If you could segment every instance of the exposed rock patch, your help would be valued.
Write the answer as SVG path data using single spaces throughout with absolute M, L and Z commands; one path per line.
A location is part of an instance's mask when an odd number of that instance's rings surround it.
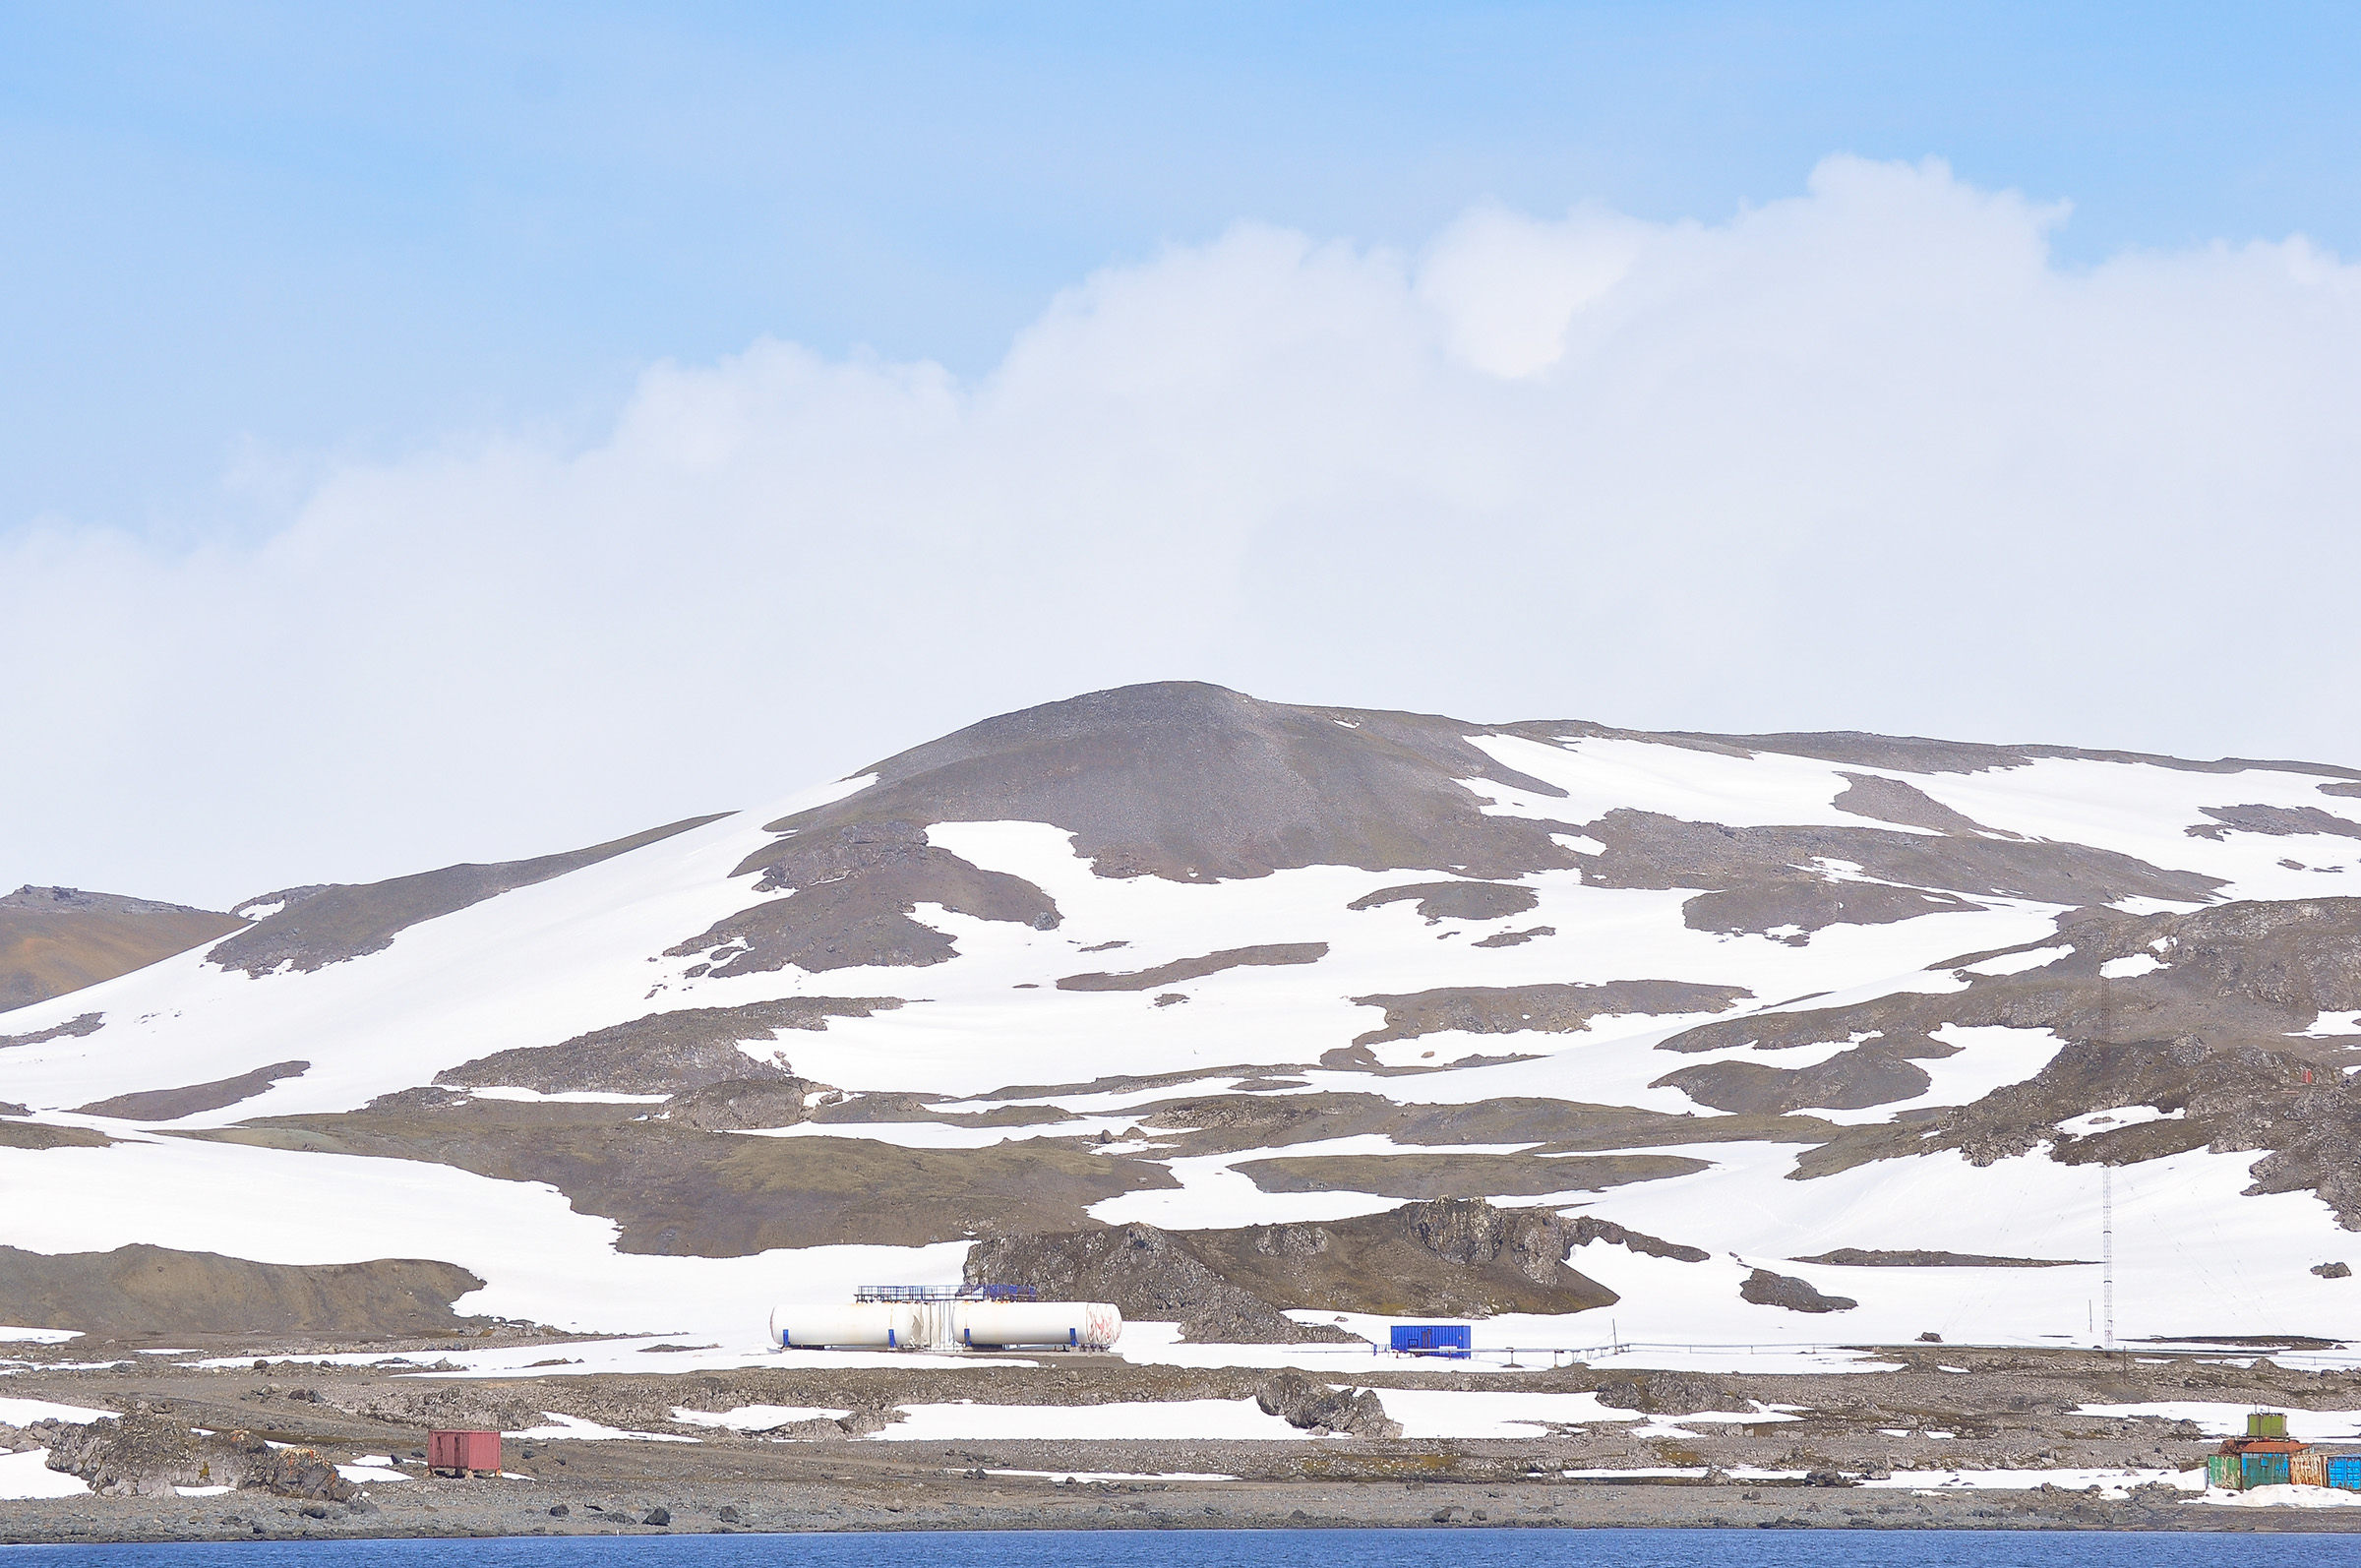
M 234 916 L 161 902 L 71 888 L 27 886 L 0 896 L 0 1012 L 30 1005 L 132 971 L 200 944 L 241 925 Z
M 1029 1286 L 1049 1299 L 1108 1300 L 1132 1320 L 1179 1322 L 1183 1341 L 1196 1343 L 1272 1344 L 1350 1341 L 1352 1337 L 1336 1329 L 1299 1325 L 1265 1300 L 1218 1274 L 1193 1248 L 1193 1233 L 1172 1233 L 1137 1223 L 1119 1227 L 1050 1235 L 1006 1236 L 980 1241 L 970 1248 L 962 1276 L 967 1283 Z
M 1656 980 L 1634 980 L 1592 985 L 1555 983 L 1504 988 L 1443 988 L 1403 995 L 1373 995 L 1352 998 L 1356 1005 L 1383 1007 L 1386 1027 L 1357 1036 L 1355 1046 L 1369 1046 L 1448 1031 L 1486 1034 L 1521 1032 L 1562 1033 L 1586 1030 L 1594 1017 L 1627 1014 L 1672 1014 L 1721 1011 L 1753 995 L 1746 988 Z
M 1825 1295 L 1807 1282 L 1798 1278 L 1779 1275 L 1766 1269 L 1756 1268 L 1740 1288 L 1740 1297 L 1749 1303 L 1775 1306 L 1802 1313 L 1825 1313 L 1848 1310 L 1859 1305 L 1854 1298 Z
M 1712 1255 L 1704 1248 L 1673 1242 L 1630 1230 L 1618 1224 L 1587 1215 L 1575 1215 L 1566 1219 L 1573 1244 L 1579 1247 L 1596 1241 L 1621 1245 L 1637 1253 L 1688 1262 L 1705 1262 Z M 1692 1405 L 1691 1409 L 1715 1408 Z
M 1996 834 L 1907 783 L 1880 776 L 1846 772 L 1840 774 L 1848 784 L 1831 803 L 1838 810 L 1863 817 L 1954 835 L 1984 835 L 2016 838 L 2016 834 Z
M 1077 992 L 1133 992 L 1150 990 L 1215 974 L 1232 968 L 1251 966 L 1294 966 L 1313 963 L 1327 955 L 1328 943 L 1316 941 L 1241 947 L 1180 960 L 1149 969 L 1123 973 L 1093 973 L 1061 977 L 1057 983 L 1058 990 Z
M 984 870 L 927 841 L 923 824 L 894 819 L 806 828 L 747 859 L 731 874 L 759 874 L 757 892 L 793 891 L 740 912 L 668 950 L 666 956 L 707 955 L 707 963 L 689 972 L 723 977 L 775 971 L 791 964 L 814 973 L 858 966 L 923 966 L 945 962 L 957 952 L 950 936 L 911 917 L 921 903 L 976 918 L 1054 930 L 1061 921 L 1055 902 L 1039 886 L 1007 874 Z
M 1704 886 L 1714 890 L 1684 904 L 1684 920 L 1692 929 L 1728 933 L 1768 933 L 1791 926 L 1800 936 L 1835 923 L 1885 924 L 1950 909 L 1972 908 L 1979 893 L 2071 905 L 2102 904 L 2136 896 L 2171 902 L 2206 903 L 2223 886 L 2219 878 L 2156 867 L 2115 852 L 2076 845 L 1845 827 L 1738 827 L 1686 821 L 1653 813 L 1618 808 L 1581 830 L 1606 847 L 1582 861 L 1586 882 L 1608 886 L 1668 889 Z
M 1538 894 L 1531 888 L 1500 882 L 1446 881 L 1400 885 L 1379 889 L 1351 902 L 1347 907 L 1354 911 L 1367 910 L 1402 901 L 1415 900 L 1418 913 L 1431 925 L 1445 918 L 1474 921 L 1504 919 L 1533 910 L 1539 903 Z
M 692 1008 L 656 1013 L 576 1037 L 554 1046 L 517 1048 L 482 1057 L 436 1074 L 436 1084 L 465 1087 L 521 1087 L 544 1093 L 591 1091 L 618 1093 L 678 1094 L 737 1080 L 791 1078 L 783 1050 L 758 1056 L 741 1049 L 743 1044 L 771 1042 L 784 1030 L 821 1031 L 833 1017 L 863 1018 L 903 1005 L 894 997 L 792 997 L 726 1008 Z
M 1231 1168 L 1267 1192 L 1350 1191 L 1423 1200 L 1591 1191 L 1690 1174 L 1708 1168 L 1710 1162 L 1682 1156 L 1633 1155 L 1538 1157 L 1525 1155 L 1397 1155 L 1282 1157 L 1239 1163 Z
M 1595 1390 L 1599 1403 L 1609 1408 L 1654 1414 L 1676 1415 L 1709 1412 L 1739 1412 L 1753 1410 L 1753 1403 L 1741 1394 L 1725 1388 L 1705 1377 L 1677 1371 L 1658 1371 L 1601 1381 Z
M 106 1147 L 118 1141 L 93 1129 L 16 1120 L 0 1120 L 0 1147 L 33 1150 L 67 1147 Z M 15 1109 L 17 1116 L 26 1114 L 22 1107 Z
M 868 1139 L 748 1136 L 640 1116 L 640 1107 L 551 1102 L 473 1101 L 460 1106 L 384 1105 L 348 1115 L 269 1118 L 185 1136 L 256 1146 L 428 1161 L 505 1180 L 545 1181 L 566 1193 L 575 1210 L 617 1220 L 621 1252 L 734 1257 L 771 1249 L 844 1243 L 915 1245 L 999 1234 L 1071 1230 L 1086 1224 L 1088 1206 L 1129 1190 L 1178 1184 L 1165 1167 L 1120 1156 L 1087 1152 L 1076 1140 L 1035 1138 L 971 1149 L 910 1149 Z
M 103 1014 L 98 1012 L 82 1013 L 65 1023 L 42 1030 L 14 1036 L 0 1036 L 0 1048 L 37 1044 L 61 1038 L 78 1038 L 93 1033 L 103 1024 Z
M 270 1064 L 231 1078 L 176 1088 L 124 1094 L 78 1108 L 80 1114 L 142 1121 L 168 1121 L 230 1106 L 268 1091 L 278 1081 L 298 1077 L 308 1071 L 311 1063 L 303 1059 Z
M 777 1128 L 796 1124 L 808 1118 L 808 1095 L 813 1086 L 799 1078 L 744 1078 L 720 1081 L 675 1096 L 655 1115 L 661 1119 L 703 1131 L 730 1131 L 751 1128 Z
M 1859 1267 L 1939 1267 L 2009 1268 L 2045 1268 L 2069 1266 L 2092 1266 L 2090 1260 L 2061 1260 L 1968 1254 L 1937 1250 L 1910 1249 L 1907 1250 L 1843 1248 L 1815 1256 L 1796 1257 L 1793 1262 Z
M 2361 838 L 2361 824 L 2315 807 L 2286 808 L 2264 805 L 2247 805 L 2228 808 L 2201 808 L 2204 814 L 2213 819 L 2213 823 L 2189 826 L 2185 831 L 2191 836 L 2221 840 L 2231 831 L 2276 836 L 2327 835 Z
M 1195 881 L 1255 876 L 1310 865 L 1461 873 L 1483 879 L 1573 864 L 1540 821 L 1485 815 L 1462 779 L 1487 779 L 1544 797 L 1562 792 L 1499 764 L 1465 739 L 1485 729 L 1438 716 L 1279 704 L 1194 682 L 1120 688 L 998 717 L 876 763 L 877 784 L 838 802 L 768 825 L 775 831 L 827 829 L 858 821 L 1045 821 L 1066 830 L 1098 874 Z
M 284 965 L 302 973 L 384 949 L 408 927 L 456 912 L 503 893 L 563 875 L 719 819 L 719 814 L 686 819 L 582 850 L 517 862 L 487 865 L 464 864 L 369 884 L 333 884 L 297 900 L 212 948 L 207 958 L 226 969 L 237 969 L 259 978 Z
M 1901 1042 L 1859 1046 L 1804 1069 L 1786 1069 L 1748 1061 L 1720 1061 L 1678 1069 L 1662 1077 L 1650 1086 L 1676 1088 L 1701 1104 L 1722 1111 L 1771 1116 L 1806 1109 L 1852 1110 L 1915 1099 L 1931 1088 L 1931 1077 L 1907 1057 L 1955 1055 L 1961 1048 L 1907 1038 Z
M 94 1334 L 309 1333 L 374 1337 L 450 1331 L 466 1323 L 452 1310 L 452 1302 L 485 1284 L 462 1268 L 434 1260 L 399 1259 L 322 1266 L 277 1265 L 137 1243 L 108 1252 L 45 1254 L 0 1246 L 0 1321 L 33 1327 L 71 1328 Z
M 1544 1210 L 1498 1209 L 1479 1199 L 1414 1203 L 1386 1213 L 1348 1220 L 1191 1233 L 1188 1240 L 1223 1277 L 1284 1306 L 1385 1314 L 1486 1315 L 1504 1311 L 1565 1313 L 1612 1303 L 1616 1294 L 1564 1263 L 1577 1236 L 1572 1224 Z
M 1580 1234 L 1576 1225 L 1540 1210 L 1501 1210 L 1478 1200 L 1423 1203 L 1353 1220 L 1172 1233 L 1141 1225 L 998 1239 L 970 1248 L 967 1282 L 1032 1285 L 1046 1294 L 1112 1301 L 1135 1318 L 1181 1321 L 1188 1340 L 1227 1343 L 1290 1343 L 1302 1340 L 1351 1340 L 1336 1329 L 1296 1325 L 1276 1307 L 1390 1314 L 1485 1315 L 1503 1311 L 1569 1312 L 1613 1302 L 1615 1295 L 1562 1261 Z
M 1539 937 L 1557 935 L 1555 927 L 1541 926 L 1520 931 L 1499 932 L 1476 940 L 1471 945 L 1482 948 L 1494 948 L 1521 945 Z

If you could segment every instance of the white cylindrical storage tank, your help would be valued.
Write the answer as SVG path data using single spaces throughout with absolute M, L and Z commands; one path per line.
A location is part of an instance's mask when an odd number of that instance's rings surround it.
M 893 1302 L 785 1303 L 775 1306 L 770 1316 L 770 1342 L 784 1349 L 834 1346 L 889 1348 L 907 1348 L 913 1345 L 913 1315 L 907 1303 Z
M 1120 1311 L 1113 1304 L 1097 1302 L 968 1300 L 953 1305 L 953 1337 L 959 1344 L 981 1346 L 1062 1346 L 1078 1349 L 1108 1349 L 1120 1338 L 1122 1322 Z

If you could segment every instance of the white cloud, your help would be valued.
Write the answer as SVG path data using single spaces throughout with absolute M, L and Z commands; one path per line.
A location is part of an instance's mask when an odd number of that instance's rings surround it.
M 549 850 L 690 812 L 759 801 L 993 711 L 1123 681 L 1193 675 L 1274 696 L 1698 728 L 1839 727 L 2355 759 L 2351 610 L 2361 429 L 2361 272 L 2300 240 L 2129 255 L 2086 271 L 2052 264 L 2045 237 L 2065 213 L 1961 185 L 1944 170 L 1833 158 L 1804 194 L 1715 224 L 1652 224 L 1586 208 L 1557 222 L 1481 207 L 1412 257 L 1253 226 L 1095 276 L 1056 301 L 984 380 L 765 341 L 719 365 L 653 367 L 610 434 L 581 450 L 515 434 L 452 445 L 394 464 L 329 468 L 267 540 L 164 543 L 52 522 L 0 538 L 0 874 L 224 902 L 275 883 Z

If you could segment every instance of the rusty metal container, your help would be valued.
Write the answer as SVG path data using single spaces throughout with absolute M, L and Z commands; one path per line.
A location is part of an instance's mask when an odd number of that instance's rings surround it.
M 499 1476 L 503 1467 L 502 1438 L 498 1431 L 451 1429 L 431 1430 L 428 1437 L 428 1463 L 431 1471 L 466 1476 Z
M 2327 1470 L 2328 1456 L 2314 1451 L 2289 1455 L 2289 1478 L 2292 1483 L 2302 1485 L 2327 1486 L 2329 1482 Z

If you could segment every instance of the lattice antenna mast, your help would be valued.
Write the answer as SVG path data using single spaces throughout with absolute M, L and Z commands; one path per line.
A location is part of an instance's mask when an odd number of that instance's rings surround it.
M 2102 1164 L 2102 1341 L 2104 1349 L 2111 1352 L 2115 1346 L 2114 1321 L 2114 1235 L 2112 1221 L 2112 1167 Z
M 2112 1218 L 2112 1167 L 2102 1159 L 2102 1306 L 2101 1333 L 2103 1350 L 2110 1352 L 2115 1348 L 2114 1322 L 2114 1236 Z M 2112 1041 L 2111 984 L 2102 969 L 2100 980 L 2100 1029 L 2102 1040 Z

